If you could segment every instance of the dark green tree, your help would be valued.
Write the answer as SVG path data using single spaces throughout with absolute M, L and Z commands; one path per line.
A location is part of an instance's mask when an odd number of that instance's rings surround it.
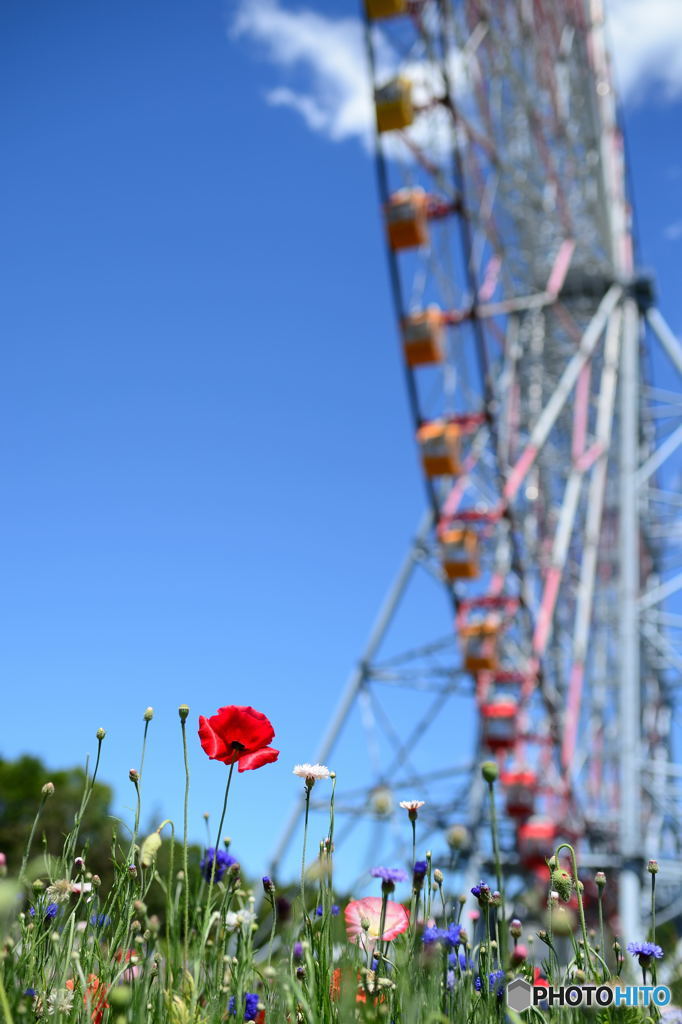
M 5 852 L 9 874 L 18 874 L 29 833 L 40 802 L 42 785 L 49 780 L 55 785 L 54 794 L 47 799 L 42 810 L 31 853 L 33 858 L 44 850 L 56 856 L 61 854 L 65 837 L 73 825 L 75 816 L 80 805 L 86 781 L 84 769 L 79 767 L 58 771 L 49 771 L 38 757 L 26 755 L 12 761 L 0 758 L 0 851 Z M 111 815 L 112 789 L 104 783 L 96 782 L 81 824 L 77 854 L 87 847 L 87 868 L 105 879 L 111 878 L 111 842 L 115 823 Z

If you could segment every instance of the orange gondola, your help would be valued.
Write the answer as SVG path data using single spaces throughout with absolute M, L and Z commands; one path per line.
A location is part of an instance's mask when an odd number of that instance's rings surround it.
M 405 317 L 402 323 L 403 347 L 406 360 L 409 366 L 432 364 L 441 362 L 443 358 L 443 351 L 444 331 L 441 310 L 431 306 L 428 310 Z M 424 232 L 423 240 L 416 244 L 423 244 L 427 237 Z M 389 219 L 389 234 L 391 229 Z
M 428 238 L 427 209 L 427 196 L 423 189 L 419 188 L 398 190 L 389 198 L 386 211 L 386 219 L 389 245 L 394 250 L 399 250 L 417 247 L 427 244 Z

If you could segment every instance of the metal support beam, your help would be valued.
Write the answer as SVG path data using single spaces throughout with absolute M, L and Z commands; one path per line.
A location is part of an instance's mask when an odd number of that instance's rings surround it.
M 620 549 L 620 678 L 619 711 L 620 743 L 620 845 L 623 864 L 619 884 L 619 906 L 621 934 L 629 937 L 640 935 L 642 850 L 640 785 L 641 751 L 639 580 L 639 531 L 637 474 L 638 454 L 639 317 L 634 301 L 627 299 L 624 303 L 620 392 L 621 463 L 619 543 Z
M 370 665 L 379 648 L 416 567 L 433 524 L 433 513 L 429 510 L 422 518 L 414 541 L 383 603 L 362 656 L 347 683 L 331 723 L 317 752 L 317 761 L 324 763 L 333 748 L 355 700 L 366 682 Z M 270 862 L 270 872 L 274 874 L 293 836 L 303 811 L 303 801 L 297 801 L 283 830 Z

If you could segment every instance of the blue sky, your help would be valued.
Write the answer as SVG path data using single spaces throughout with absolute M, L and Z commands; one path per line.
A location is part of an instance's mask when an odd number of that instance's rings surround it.
M 1 464 L 0 672 L 3 681 L 2 756 L 37 753 L 53 768 L 72 765 L 94 750 L 97 726 L 108 729 L 102 775 L 115 786 L 117 810 L 126 816 L 132 801 L 127 772 L 138 760 L 144 707 L 156 708 L 144 784 L 147 813 L 181 820 L 182 773 L 176 705 L 187 701 L 195 718 L 226 703 L 250 703 L 272 717 L 281 763 L 238 778 L 226 830 L 251 870 L 261 870 L 296 790 L 290 766 L 311 757 L 424 505 L 390 306 L 373 171 L 363 140 L 366 87 L 353 0 L 306 6 L 253 0 L 242 8 L 216 0 L 5 1 L 0 16 L 2 234 L 1 241 L 3 371 L 0 376 Z M 663 312 L 678 335 L 682 332 L 678 263 L 682 252 L 682 16 L 677 0 L 612 4 L 643 263 L 656 268 Z M 219 811 L 225 769 L 205 758 L 195 741 L 192 753 L 192 834 L 203 837 L 202 811 Z

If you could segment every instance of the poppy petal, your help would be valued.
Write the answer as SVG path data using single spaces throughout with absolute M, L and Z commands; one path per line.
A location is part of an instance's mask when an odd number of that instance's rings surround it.
M 230 764 L 235 758 L 230 758 L 230 755 L 225 744 L 213 728 L 210 720 L 200 715 L 199 722 L 199 736 L 202 747 L 208 756 L 212 759 L 220 760 Z
M 246 754 L 239 758 L 238 765 L 238 771 L 241 772 L 258 768 L 267 763 L 275 762 L 279 756 L 280 751 L 270 747 L 263 747 L 253 752 Z
M 363 917 L 370 922 L 366 934 L 369 941 L 375 941 L 380 938 L 385 941 L 391 940 L 408 928 L 409 924 L 409 912 L 400 904 L 391 901 L 387 901 L 383 935 L 379 935 L 381 919 L 382 897 L 367 897 L 360 900 L 353 901 L 346 906 L 344 913 L 347 934 L 350 941 L 355 942 L 365 933 L 361 923 Z

